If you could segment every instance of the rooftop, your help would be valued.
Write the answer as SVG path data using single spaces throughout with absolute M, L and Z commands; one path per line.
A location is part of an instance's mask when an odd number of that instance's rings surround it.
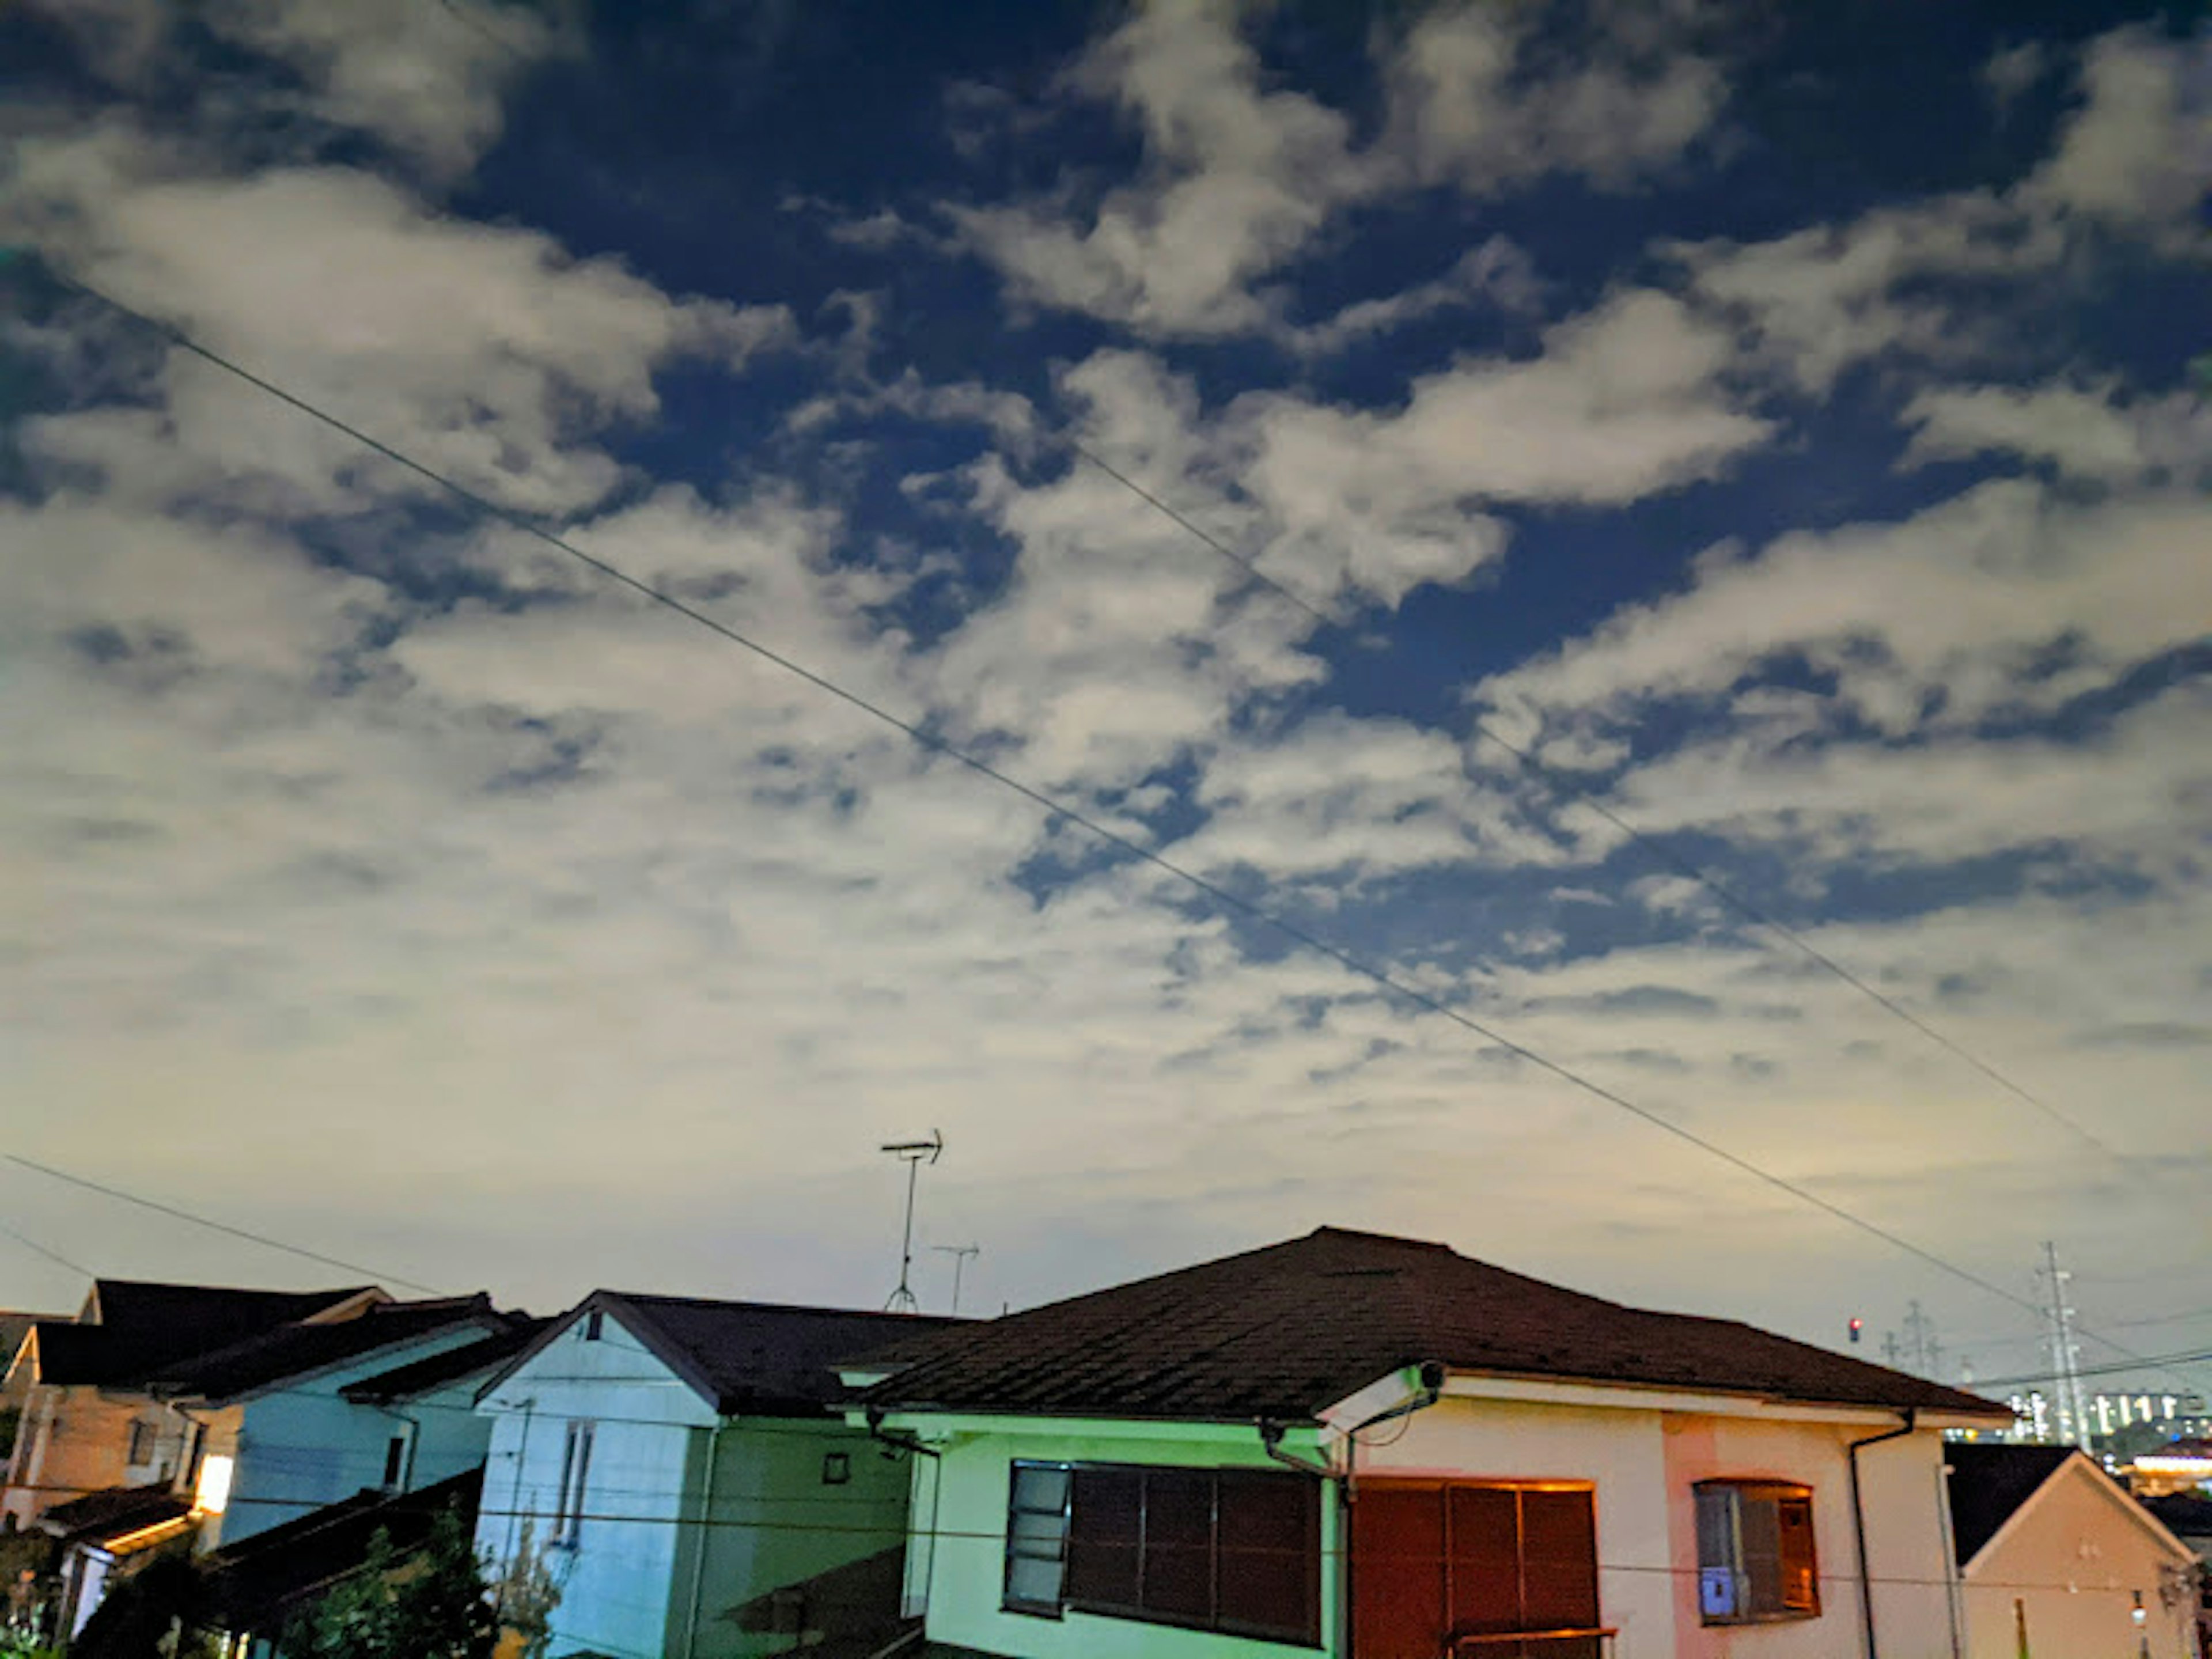
M 963 1328 L 915 1346 L 910 1363 L 864 1396 L 884 1407 L 1068 1416 L 1235 1420 L 1308 1419 L 1401 1367 L 1436 1360 L 1455 1372 L 1726 1393 L 1828 1405 L 1924 1410 L 2009 1419 L 2006 1407 L 1735 1322 L 1632 1309 L 1462 1256 L 1439 1243 L 1325 1227 L 1304 1237 Z
M 344 1398 L 360 1403 L 386 1403 L 418 1396 L 498 1368 L 526 1349 L 554 1321 L 517 1314 L 507 1316 L 508 1328 L 485 1335 L 477 1341 L 433 1355 L 345 1385 L 339 1391 Z
M 817 1416 L 843 1399 L 838 1367 L 921 1334 L 970 1322 L 913 1315 L 599 1291 L 547 1330 L 507 1369 L 511 1371 L 577 1319 L 597 1309 L 617 1319 L 723 1416 Z
M 163 1365 L 149 1379 L 155 1394 L 215 1401 L 239 1398 L 276 1383 L 459 1328 L 476 1327 L 493 1334 L 505 1329 L 505 1318 L 493 1309 L 487 1295 L 380 1304 L 356 1317 L 328 1323 L 288 1323 L 211 1352 L 195 1353 Z
M 151 1372 L 191 1354 L 207 1352 L 282 1326 L 325 1315 L 361 1298 L 384 1295 L 374 1285 L 299 1292 L 111 1279 L 97 1280 L 79 1322 L 40 1320 L 35 1327 L 39 1381 L 46 1383 L 126 1386 L 142 1383 Z
M 1945 1448 L 1956 1557 L 1961 1566 L 1972 1559 L 2004 1524 L 2076 1452 L 2074 1447 L 1964 1442 Z

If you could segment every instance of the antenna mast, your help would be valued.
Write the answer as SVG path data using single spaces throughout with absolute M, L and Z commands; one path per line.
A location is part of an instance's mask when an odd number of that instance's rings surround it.
M 901 1268 L 898 1285 L 885 1304 L 885 1310 L 919 1313 L 919 1303 L 910 1285 L 914 1214 L 918 1170 L 923 1163 L 933 1164 L 941 1155 L 945 1143 L 940 1131 L 933 1130 L 931 1139 L 884 1144 L 879 1150 L 893 1155 L 907 1165 L 908 1173 L 905 1206 Z
M 958 1246 L 937 1245 L 930 1247 L 935 1251 L 952 1255 L 955 1260 L 951 1305 L 951 1312 L 957 1315 L 959 1308 L 963 1271 L 967 1259 L 980 1255 L 980 1244 L 970 1243 Z

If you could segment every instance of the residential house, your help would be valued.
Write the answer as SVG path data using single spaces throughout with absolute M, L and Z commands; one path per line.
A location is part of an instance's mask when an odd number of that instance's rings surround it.
M 2136 1656 L 2137 1659 L 2197 1659 L 2197 1559 L 2190 1548 L 2087 1455 L 2072 1447 L 1977 1443 L 1948 1448 L 1948 1483 L 1962 1590 L 1966 1659 L 2087 1659 L 2100 1654 Z
M 54 1505 L 115 1488 L 169 1485 L 186 1477 L 197 1432 L 191 1420 L 152 1395 L 147 1380 L 164 1365 L 285 1324 L 343 1322 L 390 1297 L 374 1285 L 298 1293 L 103 1279 L 95 1282 L 76 1322 L 37 1321 L 15 1355 L 8 1383 L 25 1395 L 24 1416 L 0 1501 L 0 1529 L 28 1527 Z
M 2197 1618 L 2200 1652 L 2212 1659 L 2212 1498 L 2179 1495 L 2138 1499 L 2159 1521 L 2195 1553 L 2200 1564 Z
M 12 1364 L 33 1323 L 69 1323 L 65 1316 L 0 1310 L 0 1484 L 4 1484 L 6 1470 L 12 1455 L 16 1432 L 30 1390 L 29 1368 L 18 1368 Z
M 905 1453 L 843 1420 L 836 1363 L 946 1324 L 915 1316 L 600 1291 L 556 1322 L 483 1390 L 479 1407 L 494 1427 L 477 1531 L 478 1549 L 501 1574 L 528 1553 L 543 1550 L 562 1589 L 550 1655 L 610 1654 L 619 1659 L 726 1659 L 805 1649 L 819 1659 L 871 1651 L 895 1630 L 909 1481 Z
M 160 1367 L 148 1385 L 155 1396 L 188 1418 L 198 1430 L 197 1491 L 203 1516 L 198 1547 L 210 1552 L 367 1492 L 394 1492 L 435 1484 L 483 1466 L 490 1427 L 471 1409 L 404 1410 L 408 1383 L 390 1401 L 379 1398 L 375 1384 L 398 1371 L 464 1359 L 483 1371 L 485 1344 L 503 1353 L 515 1320 L 478 1295 L 381 1304 L 348 1321 L 290 1324 Z
M 1307 1237 L 927 1339 L 847 1380 L 864 1390 L 852 1419 L 915 1449 L 905 1603 L 939 1651 L 1056 1659 L 1257 1659 L 1297 1649 L 1360 1659 L 1675 1659 L 1741 1654 L 1747 1659 L 1931 1659 L 1951 1653 L 1956 1610 L 1942 1480 L 1945 1430 L 2006 1424 L 2009 1407 L 1730 1322 L 1639 1310 L 1523 1277 L 1429 1243 L 1324 1228 Z

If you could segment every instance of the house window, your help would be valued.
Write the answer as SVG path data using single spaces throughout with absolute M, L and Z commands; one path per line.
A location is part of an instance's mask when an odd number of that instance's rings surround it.
M 602 1338 L 604 1317 L 602 1310 L 595 1309 L 586 1313 L 581 1339 L 586 1341 L 599 1341 Z
M 1726 1625 L 1814 1618 L 1820 1613 L 1817 1563 L 1814 1548 L 1811 1493 L 1807 1487 L 1768 1482 L 1717 1480 L 1698 1483 L 1695 1493 L 1699 1559 L 1699 1605 L 1705 1624 Z
M 1319 1643 L 1320 1487 L 1315 1480 L 1274 1472 L 1107 1465 L 1017 1463 L 1010 1498 L 1006 1606 L 1053 1616 L 1071 1610 L 1309 1645 Z
M 142 1467 L 150 1464 L 155 1458 L 158 1436 L 155 1425 L 143 1421 L 134 1421 L 131 1427 L 127 1462 L 132 1467 Z
M 1350 1576 L 1354 1650 L 1364 1659 L 1427 1659 L 1465 1647 L 1468 1655 L 1516 1659 L 1599 1659 L 1606 1635 L 1600 1624 L 1594 1488 L 1580 1482 L 1440 1482 L 1381 1480 L 1359 1484 L 1352 1497 Z
M 567 1425 L 561 1481 L 553 1525 L 549 1540 L 553 1544 L 572 1547 L 580 1541 L 581 1523 L 585 1515 L 590 1462 L 595 1434 L 595 1425 L 589 1421 L 572 1421 Z
M 388 1440 L 385 1459 L 382 1485 L 386 1490 L 397 1490 L 401 1485 L 404 1470 L 406 1453 L 406 1440 L 404 1435 L 395 1435 Z

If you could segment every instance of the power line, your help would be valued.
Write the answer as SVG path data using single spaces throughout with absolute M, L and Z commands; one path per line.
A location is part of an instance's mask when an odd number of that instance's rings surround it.
M 707 1515 L 633 1514 L 613 1510 L 587 1510 L 571 1518 L 581 1523 L 813 1534 L 872 1536 L 895 1534 L 905 1540 L 1005 1543 L 1005 1529 L 913 1525 L 910 1521 L 842 1522 Z M 2066 1590 L 2081 1595 L 2130 1595 L 2136 1586 L 2088 1585 L 2063 1581 L 1977 1581 L 1984 1589 Z M 1314 1547 L 1255 1544 L 1234 1547 L 1235 1553 L 1255 1558 L 1291 1553 L 1331 1562 L 1352 1553 L 1345 1543 Z M 1599 1559 L 1591 1564 L 1598 1571 L 1695 1579 L 1704 1568 L 1656 1562 L 1631 1563 Z M 1869 1583 L 1938 1588 L 1955 1583 L 1949 1578 L 1875 1573 L 1863 1578 Z M 316 1510 L 330 1505 L 303 1505 L 296 1499 L 234 1493 L 225 1510 L 257 1504 Z M 532 1508 L 477 1508 L 477 1519 L 550 1520 L 550 1515 Z M 1376 1551 L 1371 1547 L 1358 1553 L 1361 1559 L 1384 1558 L 1404 1561 L 1440 1561 L 1443 1556 L 1424 1550 Z M 659 1502 L 693 1495 L 678 1488 L 634 1489 L 624 1496 Z M 12 1492 L 90 1493 L 101 1488 L 25 1485 L 9 1488 Z M 1862 1575 L 1820 1567 L 1823 1583 L 1856 1585 Z M 420 1495 L 427 1487 L 394 1495 L 394 1503 Z M 866 1499 L 846 1499 L 858 1507 Z
M 3 1233 L 30 1251 L 46 1259 L 88 1279 L 95 1279 L 99 1277 L 89 1269 L 33 1239 L 5 1223 L 0 1223 L 0 1233 Z
M 2146 1369 L 2164 1369 L 2174 1365 L 2212 1363 L 2212 1348 L 2179 1353 L 2151 1356 L 2131 1356 L 2130 1359 L 2075 1367 L 2070 1375 L 2079 1376 L 2111 1376 Z M 1978 1390 L 2063 1380 L 2067 1374 L 2056 1370 L 1974 1381 L 1972 1388 Z M 2077 1323 L 2073 1328 L 2079 1333 L 2087 1334 Z
M 77 1187 L 217 1232 L 380 1282 L 386 1282 L 433 1296 L 440 1294 L 434 1288 L 395 1275 L 380 1273 L 375 1270 L 188 1212 L 171 1205 L 143 1197 L 10 1153 L 0 1155 L 8 1162 Z
M 2107 1156 L 2124 1163 L 2117 1149 L 2071 1115 L 2039 1097 L 1812 944 L 1801 933 L 1727 885 L 1712 872 L 1656 835 L 1641 830 L 1595 796 L 1591 785 L 1559 773 L 1528 747 L 1514 743 L 1478 716 L 1469 717 L 1473 732 L 1514 757 L 1523 775 L 1541 783 L 1556 797 L 1588 808 L 1644 851 L 1711 893 L 1738 915 L 1791 945 L 1815 964 L 1981 1073 L 1990 1081 Z M 1346 622 L 1261 568 L 1256 560 L 1243 554 L 1078 441 L 1063 439 L 1069 449 L 1265 587 L 1329 628 L 1343 629 Z
M 629 572 L 580 548 L 515 509 L 508 508 L 206 346 L 176 325 L 153 318 L 49 265 L 53 281 L 146 326 L 181 349 L 415 474 L 478 511 L 508 525 L 902 734 L 929 753 L 950 759 L 1030 802 L 1053 820 L 1075 824 L 1103 843 L 1164 872 L 1218 903 L 1328 957 L 1408 1004 L 1448 1020 L 1472 1035 L 1764 1183 L 1953 1277 L 2024 1310 L 2037 1313 L 2039 1304 L 1784 1177 L 1474 1019 L 1389 970 L 1194 872 L 914 722 L 827 678 Z

